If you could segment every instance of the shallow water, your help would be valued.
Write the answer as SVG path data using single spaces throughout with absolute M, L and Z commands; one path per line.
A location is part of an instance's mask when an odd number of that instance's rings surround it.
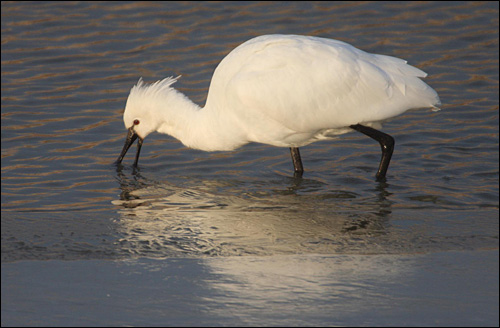
M 411 254 L 488 249 L 498 249 L 499 186 L 498 101 L 498 3 L 467 2 L 455 3 L 341 3 L 318 2 L 268 3 L 176 3 L 2 2 L 2 262 L 55 259 L 76 260 L 189 257 L 193 258 L 247 256 Z M 148 83 L 169 76 L 183 75 L 176 88 L 203 106 L 213 69 L 231 49 L 254 36 L 271 33 L 298 34 L 337 38 L 369 52 L 401 57 L 430 74 L 425 81 L 438 91 L 443 104 L 441 112 L 423 110 L 407 113 L 385 124 L 383 130 L 396 138 L 396 148 L 385 183 L 374 180 L 380 154 L 379 145 L 362 134 L 350 133 L 334 141 L 319 142 L 300 149 L 306 171 L 302 180 L 293 178 L 289 150 L 254 143 L 232 152 L 207 153 L 188 149 L 170 137 L 154 133 L 145 140 L 138 171 L 132 168 L 134 148 L 130 150 L 122 168 L 111 165 L 121 150 L 126 132 L 121 117 L 128 92 L 141 75 Z

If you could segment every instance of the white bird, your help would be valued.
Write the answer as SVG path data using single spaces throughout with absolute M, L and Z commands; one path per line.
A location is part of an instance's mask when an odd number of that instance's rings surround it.
M 248 143 L 254 142 L 290 148 L 296 177 L 301 177 L 304 171 L 298 148 L 319 140 L 328 139 L 341 134 L 356 130 L 378 141 L 382 149 L 382 157 L 376 177 L 380 180 L 385 177 L 394 147 L 394 138 L 377 130 L 382 122 L 412 109 L 427 108 L 439 109 L 440 101 L 438 93 L 420 79 L 427 76 L 425 72 L 407 64 L 405 60 L 389 56 L 367 53 L 341 41 L 309 36 L 287 35 L 265 35 L 251 39 L 232 50 L 220 63 L 213 74 L 205 107 L 201 108 L 171 86 L 180 78 L 169 77 L 149 85 L 144 84 L 142 77 L 130 91 L 123 117 L 128 133 L 122 152 L 115 163 L 120 164 L 132 143 L 139 138 L 134 166 L 137 166 L 140 151 L 144 138 L 154 131 L 167 134 L 179 140 L 188 147 L 208 151 L 231 151 Z

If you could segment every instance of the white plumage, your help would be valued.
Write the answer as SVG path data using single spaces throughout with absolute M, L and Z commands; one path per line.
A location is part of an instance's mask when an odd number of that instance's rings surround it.
M 355 125 L 379 128 L 381 122 L 412 109 L 429 107 L 435 109 L 441 104 L 435 91 L 420 79 L 428 74 L 398 58 L 367 53 L 341 41 L 316 37 L 291 35 L 265 35 L 247 41 L 230 52 L 220 63 L 213 74 L 205 107 L 201 108 L 171 86 L 178 78 L 168 78 L 149 85 L 144 84 L 142 78 L 131 90 L 124 113 L 124 123 L 130 134 L 138 136 L 141 142 L 150 133 L 156 131 L 173 136 L 189 147 L 209 151 L 232 150 L 250 142 L 256 142 L 281 147 L 297 148 L 318 140 L 351 131 Z M 121 162 L 132 141 L 125 147 L 117 162 Z

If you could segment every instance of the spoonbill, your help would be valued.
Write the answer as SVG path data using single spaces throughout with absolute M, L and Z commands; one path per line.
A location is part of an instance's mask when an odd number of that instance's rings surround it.
M 427 76 L 425 72 L 408 64 L 405 60 L 389 56 L 368 53 L 342 41 L 310 36 L 288 35 L 264 35 L 249 40 L 232 50 L 220 63 L 215 70 L 211 81 L 205 106 L 201 108 L 171 86 L 180 78 L 168 77 L 147 86 L 140 77 L 138 83 L 130 90 L 123 117 L 124 123 L 128 131 L 124 146 L 115 164 L 120 164 L 131 145 L 139 138 L 134 166 L 137 166 L 143 140 L 154 131 L 170 135 L 179 140 L 187 147 L 208 151 L 231 151 L 248 143 L 254 142 L 290 148 L 295 177 L 301 177 L 304 171 L 298 148 L 319 140 L 328 139 L 355 130 L 379 142 L 383 154 L 376 175 L 377 181 L 385 178 L 394 147 L 394 138 L 378 130 L 382 122 L 412 109 L 425 108 L 439 110 L 440 100 L 437 92 L 420 79 Z

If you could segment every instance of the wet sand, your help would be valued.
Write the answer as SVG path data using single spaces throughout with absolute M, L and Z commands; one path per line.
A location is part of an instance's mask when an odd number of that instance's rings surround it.
M 95 260 L 73 261 L 25 261 L 2 264 L 2 326 L 332 326 L 498 326 L 499 250 L 455 251 L 416 255 L 347 255 L 331 256 L 309 255 L 256 257 L 142 259 L 118 261 Z

